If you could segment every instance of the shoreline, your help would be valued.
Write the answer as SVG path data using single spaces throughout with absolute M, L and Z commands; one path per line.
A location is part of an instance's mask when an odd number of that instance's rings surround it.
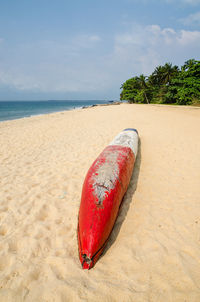
M 71 105 L 71 107 L 64 109 L 59 109 L 54 111 L 50 110 L 51 111 L 47 110 L 46 112 L 42 113 L 35 113 L 19 117 L 15 118 L 11 118 L 3 120 L 0 120 L 0 122 L 16 120 L 24 118 L 28 118 L 40 115 L 48 114 L 57 113 L 65 111 L 69 111 L 79 109 L 84 109 L 97 106 L 105 106 L 114 105 L 121 102 L 109 101 L 107 101 L 107 103 L 100 103 L 88 105 L 84 105 L 80 106 Z M 16 103 L 22 103 L 29 104 L 29 102 L 27 101 L 13 101 Z M 47 104 L 47 103 L 51 103 L 54 101 L 41 101 L 42 103 Z M 11 102 L 2 102 L 8 104 Z M 36 103 L 37 105 L 37 101 L 34 101 L 35 105 Z M 38 101 L 38 103 L 40 103 L 40 101 Z M 60 101 L 63 102 L 64 104 L 64 101 Z M 1 101 L 0 104 L 1 106 Z M 57 102 L 56 100 L 55 102 Z M 75 102 L 77 102 L 76 100 Z M 31 101 L 30 103 L 32 103 Z
M 162 104 L 158 104 L 154 103 L 150 104 L 135 104 L 137 103 L 129 104 L 128 102 L 114 101 L 109 101 L 108 103 L 102 104 L 94 104 L 86 106 L 77 107 L 71 108 L 67 110 L 56 111 L 47 113 L 40 113 L 14 119 L 12 119 L 4 120 L 0 121 L 0 125 L 5 122 L 10 122 L 19 120 L 23 119 L 27 119 L 31 118 L 38 117 L 46 115 L 57 114 L 62 114 L 69 111 L 80 110 L 84 109 L 88 109 L 98 107 L 102 107 L 119 105 L 126 104 L 124 105 L 149 106 L 165 107 L 168 108 L 181 108 L 200 109 L 200 107 L 199 106 L 185 105 L 178 105 Z
M 86 106 L 74 107 L 64 110 L 55 111 L 43 113 L 37 113 L 32 115 L 16 118 L 5 120 L 0 120 L 0 123 L 5 122 L 11 121 L 15 121 L 21 119 L 31 118 L 37 116 L 50 115 L 48 114 L 62 113 L 68 111 L 78 110 L 83 109 L 92 108 L 98 106 L 103 106 L 118 105 L 123 104 L 120 102 L 108 101 L 108 103 L 103 104 L 99 103 L 101 104 L 94 104 Z
M 98 301 L 134 301 L 148 302 L 150 296 L 152 301 L 181 302 L 185 300 L 193 302 L 200 300 L 199 284 L 200 280 L 200 258 L 199 243 L 200 221 L 199 188 L 200 170 L 200 112 L 188 106 L 175 108 L 148 104 L 122 104 L 118 106 L 96 106 L 91 108 L 72 110 L 47 114 L 0 123 L 1 166 L 0 189 L 0 301 L 66 301 L 81 302 L 85 300 L 89 302 Z M 121 130 L 129 127 L 138 129 L 140 144 L 133 175 L 105 252 L 93 269 L 86 272 L 82 270 L 78 256 L 77 225 L 82 186 L 86 174 L 93 161 Z

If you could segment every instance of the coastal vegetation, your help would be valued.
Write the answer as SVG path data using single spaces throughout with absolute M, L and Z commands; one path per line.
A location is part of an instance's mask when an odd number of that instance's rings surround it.
M 156 67 L 152 74 L 148 76 L 142 75 L 133 77 L 127 80 L 122 84 L 121 89 L 120 100 L 126 100 L 130 103 L 154 103 L 167 104 L 190 105 L 200 105 L 200 62 L 194 59 L 190 59 L 184 63 L 184 65 L 179 68 L 176 64 L 174 66 L 170 63 L 165 63 L 165 65 Z

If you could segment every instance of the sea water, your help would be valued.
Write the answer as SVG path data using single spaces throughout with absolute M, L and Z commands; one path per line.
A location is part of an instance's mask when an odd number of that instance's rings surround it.
M 87 106 L 91 106 L 97 104 L 101 104 L 108 103 L 108 101 L 98 100 L 70 101 L 72 100 L 66 101 L 58 101 L 54 100 L 56 101 L 0 101 L 0 121 L 10 120 L 17 119 L 30 116 L 44 114 L 55 112 L 64 111 Z

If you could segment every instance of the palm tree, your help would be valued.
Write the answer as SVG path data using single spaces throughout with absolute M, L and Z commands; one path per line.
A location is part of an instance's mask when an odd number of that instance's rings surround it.
M 162 103 L 165 96 L 167 92 L 172 79 L 178 75 L 179 71 L 179 70 L 178 66 L 174 66 L 170 63 L 166 63 L 165 65 L 156 67 L 156 68 L 153 73 L 149 76 L 148 80 L 148 84 L 150 88 L 151 87 L 154 97 L 152 97 L 156 100 L 157 100 Z
M 140 89 L 144 92 L 143 93 L 146 101 L 149 105 L 149 101 L 147 95 L 148 89 L 149 89 L 147 85 L 146 80 L 147 77 L 142 74 L 138 77 L 137 78 Z
M 157 67 L 156 67 L 153 73 L 149 76 L 148 80 L 151 85 L 156 86 L 160 86 L 162 85 L 163 77 L 163 66 L 159 66 Z
M 160 87 L 160 86 L 164 85 L 168 85 L 169 84 L 171 79 L 179 72 L 179 70 L 178 66 L 172 66 L 172 64 L 171 63 L 167 63 L 163 66 L 158 66 L 149 78 L 149 83 L 153 84 L 151 85 L 156 85 Z
M 168 85 L 169 85 L 170 82 L 173 77 L 178 74 L 179 70 L 178 66 L 172 66 L 172 64 L 170 63 L 166 63 L 162 68 L 162 80 L 163 84 Z
M 196 59 L 190 59 L 186 61 L 182 67 L 182 70 L 185 71 L 192 68 L 196 63 L 197 62 L 199 62 L 194 60 Z

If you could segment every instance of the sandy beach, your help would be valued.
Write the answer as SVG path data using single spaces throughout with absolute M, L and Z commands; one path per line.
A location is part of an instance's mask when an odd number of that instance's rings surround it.
M 117 106 L 100 106 L 14 120 L 0 123 L 0 301 L 71 302 L 75 301 L 134 302 L 200 302 L 200 108 L 171 106 L 122 104 Z M 88 271 L 82 270 L 78 257 L 77 236 L 77 222 L 82 186 L 87 170 L 99 154 L 120 131 L 127 127 L 137 128 L 140 139 L 139 150 L 134 171 L 117 220 L 106 250 L 93 269 Z

